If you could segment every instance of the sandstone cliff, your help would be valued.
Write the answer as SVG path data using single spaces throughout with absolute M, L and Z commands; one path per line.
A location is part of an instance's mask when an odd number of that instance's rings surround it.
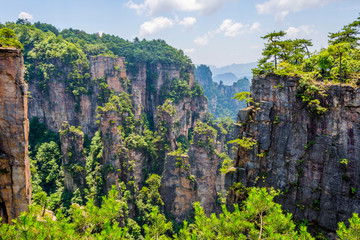
M 353 212 L 360 212 L 359 155 L 360 124 L 359 120 L 360 94 L 358 90 L 348 85 L 328 85 L 326 92 L 327 96 L 324 100 L 327 104 L 327 110 L 324 115 L 314 115 L 297 96 L 298 91 L 299 79 L 295 77 L 282 77 L 272 74 L 266 76 L 253 79 L 251 92 L 255 102 L 253 106 L 239 111 L 237 132 L 238 138 L 250 138 L 257 141 L 257 145 L 251 149 L 240 147 L 236 159 L 236 172 L 226 177 L 233 182 L 241 182 L 246 186 L 264 186 L 279 189 L 284 193 L 277 201 L 282 204 L 284 209 L 290 211 L 296 219 L 309 221 L 310 226 L 318 226 L 333 233 L 337 228 L 337 222 L 350 218 Z M 230 204 L 236 197 L 236 192 L 232 191 L 229 195 Z
M 76 189 L 83 189 L 85 185 L 85 168 L 86 164 L 85 159 L 85 152 L 83 146 L 84 138 L 84 134 L 81 129 L 70 126 L 68 122 L 64 122 L 59 132 L 60 132 L 61 148 L 63 157 L 62 158 L 62 163 L 64 174 L 64 184 L 65 190 L 72 193 L 76 191 Z
M 113 184 L 118 185 L 118 179 L 125 182 L 134 181 L 137 186 L 144 181 L 150 169 L 160 175 L 164 168 L 165 153 L 174 150 L 176 145 L 176 139 L 180 136 L 188 137 L 189 131 L 195 127 L 196 120 L 204 118 L 207 111 L 207 100 L 201 95 L 197 96 L 187 95 L 170 105 L 177 111 L 173 116 L 166 116 L 157 108 L 165 102 L 164 94 L 175 79 L 184 79 L 183 75 L 187 76 L 187 83 L 190 91 L 194 84 L 194 75 L 191 68 L 185 70 L 174 64 L 167 65 L 158 63 L 154 64 L 138 64 L 135 72 L 126 73 L 125 59 L 120 57 L 110 57 L 98 56 L 89 58 L 89 68 L 84 76 L 88 76 L 88 81 L 83 84 L 83 93 L 71 91 L 71 80 L 65 78 L 73 71 L 71 67 L 55 59 L 48 60 L 58 69 L 62 69 L 62 73 L 50 72 L 44 88 L 42 79 L 33 74 L 34 78 L 29 80 L 31 95 L 29 103 L 29 114 L 30 118 L 36 117 L 43 122 L 52 130 L 56 132 L 60 130 L 63 122 L 67 122 L 70 126 L 81 126 L 83 133 L 91 138 L 100 129 L 101 140 L 104 147 L 102 160 L 98 163 L 104 168 L 104 193 L 108 192 Z M 159 151 L 157 159 L 150 159 L 149 155 L 140 149 L 127 148 L 125 138 L 132 134 L 141 135 L 145 127 L 141 124 L 144 118 L 150 122 L 148 127 L 160 132 L 160 118 L 168 124 L 163 143 L 158 146 Z M 70 134 L 62 134 L 61 139 L 64 165 L 77 164 L 84 169 L 84 157 L 80 154 L 83 150 L 83 142 Z M 64 170 L 64 178 L 65 188 L 72 192 L 84 185 L 83 174 L 75 174 L 78 179 L 74 182 L 71 172 Z M 34 72 L 39 71 L 40 65 L 34 62 Z M 67 129 L 61 129 L 63 133 L 69 133 Z
M 232 132 L 224 134 L 220 130 L 198 121 L 194 129 L 193 142 L 191 143 L 187 153 L 180 154 L 177 150 L 166 155 L 164 170 L 162 178 L 160 192 L 165 205 L 165 209 L 178 223 L 190 217 L 194 202 L 199 202 L 204 209 L 205 213 L 209 215 L 212 213 L 220 213 L 220 207 L 221 203 L 220 198 L 226 194 L 225 185 L 225 176 L 220 172 L 220 168 L 223 161 L 222 154 L 227 151 L 225 145 L 232 136 Z
M 108 89 L 101 88 L 101 83 L 106 83 L 110 90 L 118 93 L 126 90 L 126 73 L 124 67 L 124 58 L 116 58 L 100 56 L 89 58 L 89 67 L 90 81 L 82 86 L 87 90 L 88 94 L 82 94 L 76 98 L 71 90 L 69 90 L 71 82 L 67 78 L 71 71 L 71 67 L 57 60 L 49 60 L 57 69 L 61 69 L 61 74 L 57 73 L 50 74 L 44 90 L 41 79 L 35 78 L 29 80 L 29 90 L 31 93 L 29 100 L 29 119 L 37 117 L 40 121 L 46 123 L 49 129 L 58 132 L 64 121 L 68 122 L 71 126 L 81 126 L 86 135 L 93 136 L 97 129 L 96 122 L 96 107 L 106 102 L 106 92 Z M 37 65 L 35 65 L 35 73 L 37 70 Z
M 30 203 L 31 194 L 30 183 L 30 171 L 28 155 L 28 136 L 29 124 L 27 114 L 27 86 L 24 80 L 24 65 L 21 50 L 5 48 L 0 48 L 0 216 L 3 222 L 7 222 L 11 223 L 11 220 L 19 216 L 20 212 L 28 210 L 28 206 Z

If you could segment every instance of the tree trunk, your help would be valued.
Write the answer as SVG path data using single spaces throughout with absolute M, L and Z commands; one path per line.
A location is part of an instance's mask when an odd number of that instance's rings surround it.
M 340 81 L 342 81 L 342 53 L 340 53 Z
M 276 55 L 274 56 L 275 60 L 275 69 L 277 69 L 277 56 Z

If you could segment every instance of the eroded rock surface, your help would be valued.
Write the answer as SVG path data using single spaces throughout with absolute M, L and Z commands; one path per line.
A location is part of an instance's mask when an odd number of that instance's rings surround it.
M 199 122 L 199 126 L 195 128 L 193 142 L 190 146 L 187 154 L 175 155 L 171 153 L 166 156 L 160 191 L 165 205 L 165 209 L 178 223 L 190 217 L 194 202 L 199 202 L 207 215 L 215 212 L 219 214 L 220 210 L 219 194 L 225 194 L 225 176 L 220 171 L 220 166 L 223 160 L 220 158 L 219 153 L 225 152 L 224 145 L 225 139 L 229 137 L 232 133 L 224 134 L 211 127 L 206 128 Z M 201 130 L 196 129 L 200 126 Z
M 79 189 L 83 189 L 85 185 L 86 165 L 86 161 L 85 159 L 86 155 L 83 147 L 84 139 L 84 133 L 78 128 L 74 126 L 70 126 L 68 122 L 64 122 L 59 132 L 60 132 L 61 148 L 63 157 L 62 158 L 62 164 L 64 172 L 64 184 L 65 190 L 72 193 Z
M 24 80 L 24 65 L 21 50 L 5 48 L 0 48 L 0 216 L 3 222 L 7 222 L 11 223 L 11 220 L 19 216 L 20 212 L 26 211 L 30 202 L 31 197 L 30 172 L 28 154 L 28 138 L 29 124 L 27 114 L 27 86 Z
M 290 211 L 298 220 L 306 219 L 313 226 L 319 226 L 329 232 L 334 232 L 337 228 L 337 222 L 347 220 L 354 213 L 360 213 L 360 184 L 359 179 L 360 157 L 360 91 L 350 86 L 328 85 L 326 101 L 328 110 L 321 116 L 312 114 L 302 101 L 297 95 L 299 82 L 299 78 L 285 78 L 274 75 L 255 78 L 251 88 L 252 96 L 255 102 L 254 106 L 240 111 L 238 115 L 238 121 L 242 124 L 238 126 L 238 138 L 247 137 L 257 140 L 257 146 L 249 150 L 240 147 L 236 160 L 236 173 L 226 176 L 234 182 L 241 182 L 246 186 L 264 186 L 279 189 L 284 193 L 277 201 L 282 204 L 284 209 Z M 234 199 L 235 192 L 231 192 L 229 198 Z

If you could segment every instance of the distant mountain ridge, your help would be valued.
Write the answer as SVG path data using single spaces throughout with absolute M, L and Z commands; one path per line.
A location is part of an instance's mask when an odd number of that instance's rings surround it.
M 217 75 L 213 77 L 213 81 L 219 83 L 222 81 L 223 84 L 226 85 L 231 85 L 239 79 L 234 73 L 230 72 L 226 73 L 225 73 Z
M 246 77 L 246 78 L 250 79 L 252 78 L 252 74 L 251 69 L 256 67 L 257 65 L 256 61 L 251 63 L 239 64 L 233 64 L 221 67 L 211 66 L 212 65 L 209 66 L 214 78 L 218 76 L 217 75 L 228 73 L 233 73 L 237 78 L 234 82 L 239 79 Z M 230 85 L 233 83 L 228 83 L 225 85 Z
M 205 65 L 201 65 L 196 67 L 195 72 L 195 79 L 202 87 L 203 85 L 205 95 L 208 99 L 208 112 L 213 114 L 215 118 L 220 118 L 229 117 L 235 120 L 239 109 L 247 107 L 244 101 L 239 101 L 232 98 L 235 94 L 239 92 L 250 91 L 250 81 L 246 78 L 239 79 L 232 73 L 227 73 L 219 75 L 222 82 L 218 83 L 213 80 L 212 73 L 209 67 Z M 227 85 L 224 81 L 224 77 L 227 77 L 235 79 L 232 83 Z

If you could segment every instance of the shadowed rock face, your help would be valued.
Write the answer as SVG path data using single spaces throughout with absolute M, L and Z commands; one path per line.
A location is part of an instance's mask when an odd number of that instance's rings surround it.
M 11 223 L 11 220 L 17 217 L 23 211 L 27 211 L 31 196 L 30 181 L 30 172 L 28 154 L 28 135 L 29 125 L 27 115 L 27 86 L 24 80 L 24 69 L 23 58 L 21 54 L 21 50 L 5 48 L 0 48 L 0 216 L 3 222 Z
M 284 209 L 288 210 L 298 219 L 306 219 L 313 225 L 318 226 L 330 232 L 334 232 L 337 228 L 337 222 L 346 220 L 355 212 L 360 212 L 360 158 L 360 92 L 352 87 L 335 85 L 328 86 L 326 100 L 328 109 L 323 116 L 314 116 L 305 106 L 301 99 L 296 96 L 299 82 L 297 78 L 284 78 L 274 75 L 255 78 L 251 88 L 253 100 L 260 105 L 238 111 L 238 122 L 242 123 L 238 128 L 238 138 L 249 137 L 257 140 L 257 146 L 250 150 L 239 148 L 236 163 L 237 171 L 233 174 L 226 177 L 234 182 L 241 182 L 247 186 L 264 186 L 279 189 L 285 193 L 277 201 L 282 204 Z M 235 192 L 230 192 L 229 199 L 234 199 Z
M 200 133 L 195 131 L 193 138 L 193 142 L 190 146 L 187 154 L 176 155 L 170 154 L 166 155 L 160 190 L 166 212 L 170 214 L 178 223 L 190 217 L 193 210 L 193 202 L 199 202 L 207 215 L 214 213 L 220 213 L 220 205 L 218 202 L 218 194 L 225 194 L 225 177 L 219 170 L 222 160 L 216 152 L 225 152 L 225 148 L 224 143 L 228 141 L 227 138 L 231 138 L 232 133 L 227 134 L 223 134 L 219 131 L 215 134 L 210 131 L 204 131 Z

